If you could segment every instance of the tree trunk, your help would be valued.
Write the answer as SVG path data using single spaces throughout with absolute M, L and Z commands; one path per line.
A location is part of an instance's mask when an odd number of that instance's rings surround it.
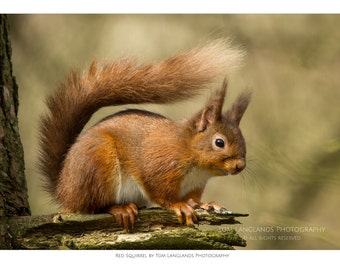
M 0 98 L 0 220 L 0 248 L 9 248 L 10 244 L 9 237 L 5 223 L 5 217 L 25 215 L 30 215 L 30 210 L 28 200 L 26 181 L 24 171 L 24 160 L 23 149 L 19 135 L 17 115 L 18 109 L 18 87 L 12 72 L 11 53 L 11 46 L 9 36 L 9 29 L 7 15 L 0 15 L 0 87 L 1 91 Z

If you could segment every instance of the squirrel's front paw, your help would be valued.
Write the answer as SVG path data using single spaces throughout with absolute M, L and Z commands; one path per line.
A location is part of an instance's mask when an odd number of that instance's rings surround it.
M 226 209 L 219 204 L 213 201 L 208 203 L 206 203 L 198 202 L 192 199 L 189 199 L 187 202 L 192 208 L 197 209 L 203 209 L 207 211 L 211 211 L 216 210 L 221 211 L 219 210 L 224 210 Z
M 134 227 L 133 226 L 135 221 L 135 217 L 138 213 L 138 209 L 136 205 L 133 203 L 129 203 L 131 204 L 121 205 L 114 205 L 110 207 L 109 208 L 107 212 L 114 216 L 116 220 L 116 222 L 120 225 L 125 229 L 129 229 Z
M 182 223 L 183 225 L 183 216 L 185 217 L 186 225 L 189 226 L 194 226 L 194 222 L 195 224 L 197 221 L 197 220 L 194 208 L 189 205 L 188 203 L 184 202 L 179 202 L 174 204 L 169 208 L 174 211 L 181 225 Z
M 219 210 L 224 210 L 226 209 L 219 204 L 213 201 L 214 202 L 204 203 L 200 203 L 200 206 L 199 207 L 205 210 L 210 211 L 216 210 L 221 211 Z

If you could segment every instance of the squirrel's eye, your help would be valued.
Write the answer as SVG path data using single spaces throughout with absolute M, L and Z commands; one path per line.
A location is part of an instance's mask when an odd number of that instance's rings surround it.
M 220 148 L 224 148 L 225 144 L 224 140 L 219 138 L 215 140 L 215 145 Z

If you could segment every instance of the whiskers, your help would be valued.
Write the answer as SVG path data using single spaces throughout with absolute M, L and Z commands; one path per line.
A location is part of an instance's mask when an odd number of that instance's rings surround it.
M 248 158 L 247 161 L 247 165 L 244 170 L 240 173 L 240 176 L 242 180 L 242 189 L 245 191 L 250 190 L 258 192 L 264 190 L 264 188 L 263 184 L 259 180 L 253 165 L 257 166 L 256 165 L 256 161 L 254 159 L 250 158 Z

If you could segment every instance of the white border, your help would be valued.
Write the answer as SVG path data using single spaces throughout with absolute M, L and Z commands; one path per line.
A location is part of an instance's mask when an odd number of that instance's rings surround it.
M 197 270 L 218 267 L 224 269 L 251 269 L 256 268 L 264 270 L 269 269 L 281 270 L 294 269 L 338 269 L 340 252 L 335 250 L 325 251 L 222 251 L 187 251 L 188 254 L 193 254 L 193 257 L 189 258 L 182 257 L 178 258 L 170 256 L 176 254 L 183 254 L 183 251 L 143 251 L 135 250 L 133 251 L 14 251 L 0 251 L 1 265 L 8 269 L 31 269 L 38 270 L 43 269 L 58 270 L 62 268 L 71 269 L 93 270 L 94 269 L 114 269 L 118 268 L 127 269 L 131 267 L 137 267 L 136 269 L 158 270 L 163 269 L 183 269 L 184 267 Z M 209 257 L 208 255 L 225 254 L 228 256 L 221 258 Z M 165 255 L 161 257 L 157 257 L 156 253 Z M 196 254 L 201 254 L 205 256 L 196 256 Z

